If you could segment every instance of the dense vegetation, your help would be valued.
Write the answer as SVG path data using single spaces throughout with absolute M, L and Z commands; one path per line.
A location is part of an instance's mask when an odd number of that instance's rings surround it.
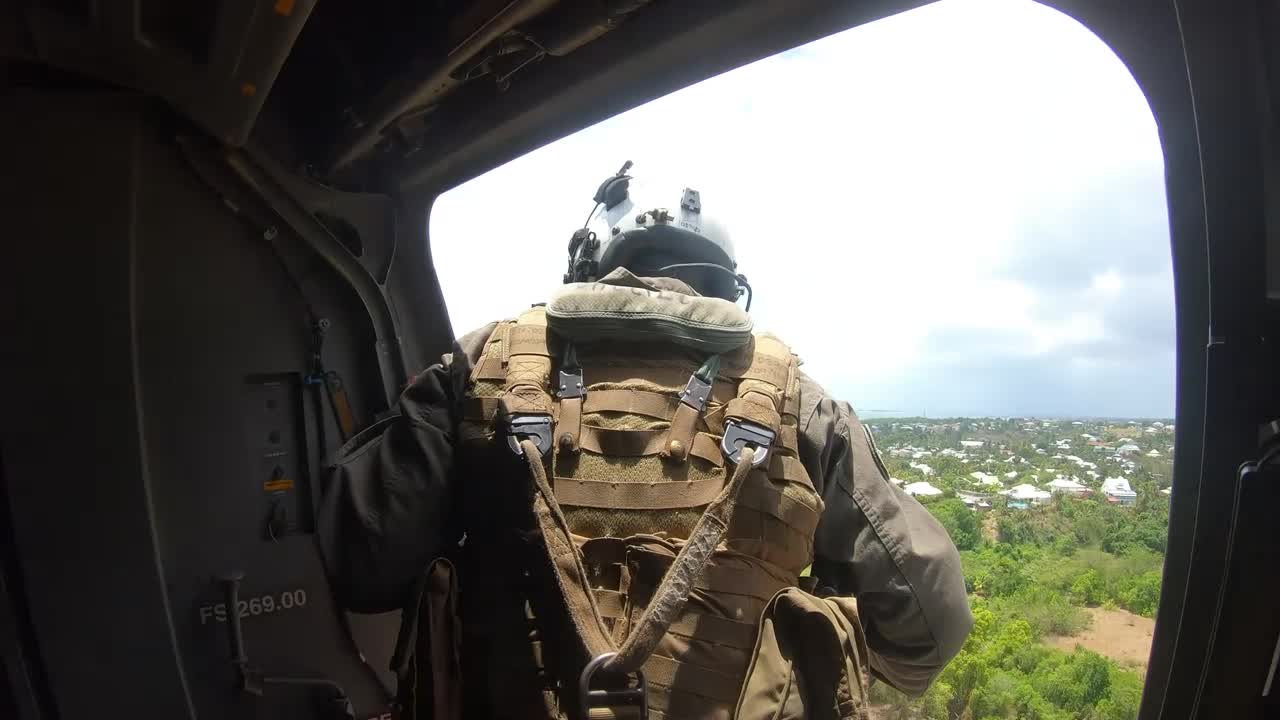
M 1093 720 L 1131 720 L 1136 717 L 1142 689 L 1141 675 L 1082 647 L 1068 653 L 1041 645 L 1030 623 L 1024 620 L 1003 618 L 991 609 L 989 602 L 978 598 L 973 603 L 975 626 L 963 649 L 921 699 L 908 700 L 879 683 L 872 690 L 873 701 L 886 705 L 880 718 L 1011 718 L 1039 720 L 1086 718 Z
M 1044 437 L 1029 436 L 1010 421 L 993 421 L 985 427 L 972 420 L 964 430 L 914 439 L 915 447 L 953 447 L 962 438 L 982 437 L 996 447 L 961 458 L 932 456 L 930 481 L 946 491 L 941 497 L 921 500 L 947 530 L 960 550 L 976 626 L 962 650 L 923 697 L 910 700 L 880 682 L 872 690 L 878 717 L 895 719 L 982 720 L 1001 718 L 1115 720 L 1135 718 L 1140 700 L 1144 667 L 1127 666 L 1078 646 L 1070 653 L 1041 643 L 1047 636 L 1071 636 L 1083 631 L 1091 620 L 1087 607 L 1119 608 L 1151 618 L 1157 610 L 1168 520 L 1168 497 L 1158 491 L 1168 484 L 1168 459 L 1158 464 L 1129 461 L 1123 466 L 1139 496 L 1135 506 L 1119 507 L 1098 499 L 1056 496 L 1042 506 L 1019 510 L 996 502 L 992 509 L 978 513 L 955 497 L 955 491 L 970 488 L 966 478 L 973 469 L 990 466 L 994 457 L 1022 457 L 1043 476 L 1062 460 L 1051 453 L 1035 453 L 1048 442 L 1060 442 L 1061 428 L 1047 428 Z M 907 461 L 888 456 L 885 462 L 894 478 L 913 472 Z M 904 445 L 890 433 L 876 432 L 882 451 L 887 447 L 882 436 L 889 435 L 892 448 Z

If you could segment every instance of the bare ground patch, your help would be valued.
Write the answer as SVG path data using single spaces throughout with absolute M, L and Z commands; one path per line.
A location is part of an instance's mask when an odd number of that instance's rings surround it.
M 1091 626 L 1078 635 L 1067 637 L 1045 637 L 1044 644 L 1070 652 L 1078 645 L 1110 658 L 1123 665 L 1135 667 L 1145 671 L 1153 636 L 1154 620 L 1119 609 L 1086 608 L 1092 619 Z
M 982 515 L 982 519 L 981 530 L 983 538 L 989 543 L 994 543 L 998 541 L 998 530 L 995 518 L 992 513 L 988 512 Z

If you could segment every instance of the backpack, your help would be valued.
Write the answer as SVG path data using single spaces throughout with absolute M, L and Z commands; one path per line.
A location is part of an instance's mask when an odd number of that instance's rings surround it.
M 600 282 L 569 285 L 550 301 L 494 328 L 472 373 L 459 436 L 460 478 L 467 535 L 458 555 L 460 635 L 459 677 L 431 685 L 462 690 L 457 716 L 516 718 L 856 718 L 865 715 L 866 648 L 853 599 L 817 598 L 801 588 L 823 504 L 798 456 L 799 360 L 774 336 L 753 334 L 749 318 L 734 303 L 660 288 L 621 270 Z M 437 600 L 419 607 L 448 608 L 456 604 Z M 418 625 L 435 628 L 445 623 L 436 618 Z

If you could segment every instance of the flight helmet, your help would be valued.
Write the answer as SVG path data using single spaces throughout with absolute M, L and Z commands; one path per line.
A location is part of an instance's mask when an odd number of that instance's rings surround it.
M 593 199 L 596 203 L 584 227 L 575 232 L 569 246 L 569 269 L 564 282 L 583 282 L 595 280 L 620 267 L 642 277 L 668 277 L 683 281 L 700 294 L 735 301 L 742 293 L 746 278 L 737 273 L 733 246 L 727 229 L 704 211 L 700 191 L 690 188 L 653 186 L 636 180 L 626 173 L 632 165 L 629 160 L 621 170 L 601 183 Z

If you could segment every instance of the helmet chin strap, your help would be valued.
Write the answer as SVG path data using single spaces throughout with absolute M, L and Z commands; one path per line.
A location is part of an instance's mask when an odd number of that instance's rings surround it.
M 696 262 L 692 263 L 680 263 L 667 265 L 657 269 L 654 273 L 661 273 L 674 269 L 697 268 L 709 268 L 730 275 L 740 287 L 737 292 L 740 298 L 745 287 L 747 298 L 745 311 L 750 312 L 753 295 L 751 287 L 743 274 L 736 273 L 718 264 L 705 262 Z

